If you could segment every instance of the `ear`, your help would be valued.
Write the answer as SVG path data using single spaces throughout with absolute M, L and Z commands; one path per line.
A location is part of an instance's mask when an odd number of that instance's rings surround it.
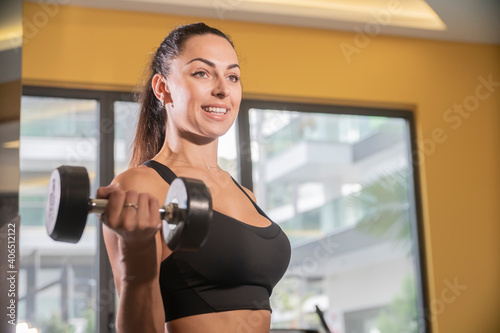
M 161 75 L 157 73 L 153 76 L 151 84 L 155 95 L 158 100 L 162 102 L 165 101 L 165 104 L 171 103 L 172 101 L 171 95 L 169 89 L 167 80 Z

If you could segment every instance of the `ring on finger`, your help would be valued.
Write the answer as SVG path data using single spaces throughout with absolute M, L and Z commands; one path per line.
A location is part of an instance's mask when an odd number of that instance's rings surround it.
M 133 203 L 127 203 L 123 206 L 124 208 L 128 207 L 132 207 L 136 209 L 137 211 L 139 207 L 137 207 L 139 206 Z

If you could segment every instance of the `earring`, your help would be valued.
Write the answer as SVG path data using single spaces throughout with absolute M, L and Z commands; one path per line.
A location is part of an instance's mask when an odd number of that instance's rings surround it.
M 164 109 L 165 105 L 165 100 L 163 100 L 161 102 Z

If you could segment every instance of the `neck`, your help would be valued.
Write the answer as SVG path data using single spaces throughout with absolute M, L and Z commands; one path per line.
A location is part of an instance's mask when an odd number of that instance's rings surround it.
M 209 139 L 189 136 L 175 135 L 167 135 L 173 131 L 167 131 L 167 133 L 165 141 L 161 150 L 155 157 L 160 160 L 167 160 L 169 165 L 174 163 L 180 166 L 184 166 L 201 167 L 211 169 L 218 168 L 217 159 L 218 139 Z

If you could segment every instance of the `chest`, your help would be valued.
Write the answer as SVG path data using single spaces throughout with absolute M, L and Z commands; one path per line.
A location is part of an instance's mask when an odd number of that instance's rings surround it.
M 211 190 L 214 211 L 218 212 L 249 225 L 257 227 L 268 227 L 271 223 L 269 219 L 261 214 L 252 200 L 238 187 L 233 182 L 233 186 L 228 186 L 224 189 L 217 189 Z
M 222 177 L 215 177 L 211 175 L 190 170 L 180 170 L 176 172 L 178 176 L 199 179 L 203 181 L 210 191 L 212 199 L 212 204 L 213 210 L 253 226 L 264 227 L 271 225 L 269 219 L 261 214 L 257 209 L 252 199 L 247 194 L 244 189 L 236 184 L 229 174 Z M 168 188 L 168 184 L 163 190 L 165 194 L 162 197 L 164 202 Z
M 290 245 L 287 238 L 278 225 L 273 224 L 265 228 L 256 228 L 231 219 L 224 215 L 218 213 L 214 215 L 214 222 L 207 241 L 196 253 L 176 253 L 177 260 L 184 263 L 186 268 L 183 273 L 186 281 L 190 281 L 195 285 L 206 284 L 208 280 L 218 285 L 239 285 L 244 284 L 274 286 L 284 274 L 290 259 Z

